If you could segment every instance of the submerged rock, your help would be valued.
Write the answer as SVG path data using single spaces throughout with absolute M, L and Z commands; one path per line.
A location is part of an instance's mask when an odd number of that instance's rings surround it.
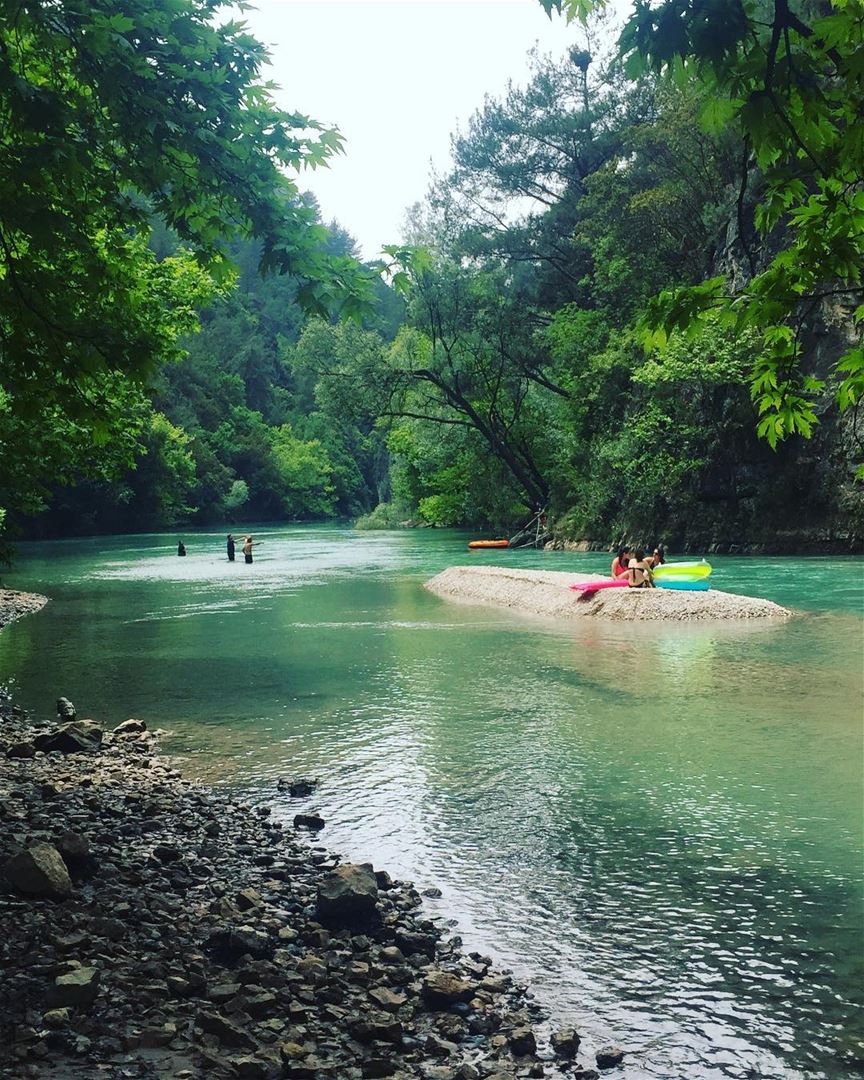
M 316 812 L 311 814 L 298 814 L 294 816 L 293 823 L 295 828 L 299 827 L 306 828 L 316 831 L 322 829 L 325 825 L 324 819 Z

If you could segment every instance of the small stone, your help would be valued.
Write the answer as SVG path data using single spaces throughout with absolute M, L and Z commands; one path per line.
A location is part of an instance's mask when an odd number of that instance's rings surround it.
M 381 1008 L 386 1011 L 395 1013 L 405 1004 L 407 999 L 405 994 L 392 991 L 385 987 L 378 987 L 373 989 L 369 993 L 369 997 Z
M 617 1066 L 622 1063 L 625 1053 L 621 1048 L 614 1046 L 608 1046 L 599 1050 L 596 1054 L 596 1062 L 599 1069 L 609 1069 Z
M 58 899 L 70 895 L 72 891 L 72 883 L 66 866 L 59 852 L 52 844 L 37 842 L 8 861 L 4 866 L 3 871 L 8 881 L 20 892 L 39 897 Z
M 50 1002 L 53 1006 L 87 1008 L 94 1002 L 99 989 L 100 973 L 95 967 L 80 967 L 64 975 L 58 976 L 54 981 L 54 985 L 49 995 Z
M 47 1010 L 43 1015 L 42 1020 L 46 1027 L 53 1029 L 58 1029 L 63 1027 L 69 1022 L 70 1016 L 70 1010 L 66 1007 Z
M 257 891 L 251 888 L 247 888 L 240 891 L 235 898 L 235 902 L 238 909 L 243 912 L 262 906 L 262 897 Z
M 200 1012 L 195 1020 L 203 1032 L 216 1036 L 223 1045 L 232 1048 L 254 1050 L 257 1045 L 255 1041 L 241 1026 L 218 1013 L 210 1012 Z

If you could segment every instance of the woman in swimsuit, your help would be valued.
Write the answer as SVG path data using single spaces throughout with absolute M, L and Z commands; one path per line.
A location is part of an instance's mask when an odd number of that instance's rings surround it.
M 655 588 L 650 561 L 645 559 L 644 552 L 640 550 L 635 550 L 634 558 L 630 560 L 627 571 L 629 588 Z
M 628 548 L 622 548 L 618 553 L 612 563 L 611 570 L 611 577 L 616 578 L 622 576 L 627 573 L 628 562 L 633 552 Z

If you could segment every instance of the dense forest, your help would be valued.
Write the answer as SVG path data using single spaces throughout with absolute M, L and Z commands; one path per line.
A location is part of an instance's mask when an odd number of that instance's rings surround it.
M 559 539 L 609 543 L 622 537 L 662 539 L 677 545 L 813 550 L 854 548 L 864 534 L 863 452 L 856 425 L 864 367 L 861 349 L 864 142 L 860 131 L 862 14 L 854 5 L 764 3 L 754 16 L 729 0 L 702 26 L 670 0 L 653 14 L 636 11 L 614 48 L 596 26 L 561 57 L 534 55 L 531 81 L 487 102 L 452 139 L 452 162 L 407 215 L 403 241 L 364 266 L 349 234 L 335 222 L 325 231 L 315 201 L 283 178 L 275 195 L 267 177 L 337 148 L 334 132 L 289 137 L 260 157 L 235 155 L 236 140 L 259 141 L 274 113 L 255 80 L 264 52 L 231 23 L 222 35 L 246 60 L 234 91 L 247 103 L 222 150 L 232 156 L 229 183 L 201 149 L 199 133 L 154 98 L 152 130 L 181 142 L 170 179 L 142 141 L 119 152 L 108 133 L 85 162 L 66 134 L 91 106 L 78 56 L 85 47 L 109 53 L 111 124 L 130 124 L 134 81 L 111 50 L 122 39 L 147 56 L 144 9 L 130 3 L 100 38 L 32 17 L 31 38 L 3 57 L 4 108 L 27 136 L 3 169 L 5 267 L 0 286 L 4 379 L 0 399 L 0 470 L 9 535 L 56 536 L 255 521 L 358 520 L 361 528 L 411 523 L 511 530 L 537 512 L 547 512 Z M 62 172 L 50 179 L 35 151 L 49 144 L 63 147 L 70 178 L 90 167 L 108 189 L 105 162 L 120 159 L 126 171 L 107 203 L 97 184 L 68 210 Z M 18 84 L 41 46 L 69 65 L 56 87 L 46 69 L 27 98 Z M 225 109 L 216 59 L 194 64 L 205 111 Z M 61 112 L 35 140 L 36 107 Z M 189 2 L 190 25 L 209 26 L 207 8 Z M 265 194 L 254 206 L 241 190 L 248 174 Z M 283 213 L 293 231 L 288 241 L 273 237 Z M 309 131 L 311 120 L 281 116 L 283 126 Z M 191 161 L 199 183 L 181 179 Z

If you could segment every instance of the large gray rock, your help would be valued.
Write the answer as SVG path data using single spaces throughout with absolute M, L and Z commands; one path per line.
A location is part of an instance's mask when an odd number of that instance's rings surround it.
M 93 1004 L 98 992 L 100 977 L 99 971 L 92 967 L 81 967 L 56 978 L 49 995 L 50 1004 L 56 1008 L 71 1007 L 86 1008 Z
M 38 841 L 6 862 L 3 871 L 6 878 L 19 892 L 34 896 L 57 899 L 63 899 L 72 893 L 72 883 L 66 866 L 60 853 L 53 845 Z
M 581 1041 L 581 1038 L 574 1028 L 563 1028 L 552 1033 L 551 1038 L 551 1044 L 553 1050 L 557 1056 L 565 1058 L 573 1059 L 577 1056 Z
M 324 879 L 318 887 L 317 904 L 317 918 L 325 926 L 354 928 L 380 921 L 376 906 L 378 891 L 372 864 L 359 864 L 345 864 L 338 867 Z
M 457 1002 L 469 1002 L 474 995 L 475 987 L 468 981 L 448 972 L 437 970 L 431 972 L 423 979 L 421 991 L 424 1000 L 433 1008 L 446 1008 Z
M 39 735 L 34 740 L 35 749 L 47 753 L 58 751 L 67 754 L 96 751 L 100 748 L 103 735 L 102 728 L 92 720 L 76 720 L 61 726 L 52 733 Z
M 254 1050 L 257 1045 L 256 1040 L 242 1027 L 237 1023 L 225 1017 L 219 1012 L 203 1011 L 198 1014 L 196 1022 L 204 1032 L 216 1036 L 223 1045 L 232 1048 Z
M 607 1046 L 596 1052 L 596 1062 L 599 1069 L 610 1069 L 620 1065 L 626 1053 L 621 1048 L 614 1046 Z
M 128 735 L 139 734 L 146 731 L 146 722 L 135 719 L 129 719 L 116 726 L 113 730 L 113 734 L 121 736 Z
M 28 741 L 13 743 L 6 751 L 7 758 L 12 759 L 29 759 L 34 757 L 36 751 L 34 744 Z

